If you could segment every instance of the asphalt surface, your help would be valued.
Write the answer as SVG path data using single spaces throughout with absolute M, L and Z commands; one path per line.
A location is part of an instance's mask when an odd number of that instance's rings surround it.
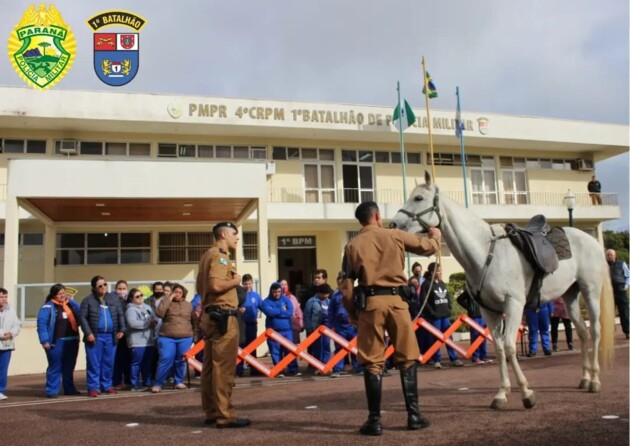
M 121 392 L 115 395 L 89 399 L 83 396 L 48 399 L 43 397 L 44 375 L 9 377 L 8 400 L 0 402 L 0 437 L 3 445 L 159 445 L 163 444 L 278 445 L 302 444 L 333 445 L 360 444 L 431 445 L 610 445 L 629 445 L 629 381 L 628 342 L 619 331 L 616 336 L 616 367 L 602 372 L 602 393 L 590 394 L 577 388 L 581 375 L 579 342 L 573 352 L 562 351 L 549 357 L 522 358 L 521 363 L 530 385 L 536 392 L 537 407 L 525 410 L 512 373 L 512 391 L 505 409 L 496 411 L 489 408 L 500 382 L 497 364 L 474 365 L 467 361 L 465 367 L 445 367 L 441 370 L 425 367 L 419 368 L 420 410 L 433 422 L 429 428 L 419 431 L 406 431 L 406 414 L 397 371 L 384 379 L 382 404 L 384 435 L 380 437 L 365 437 L 358 435 L 358 429 L 367 414 L 362 377 L 348 375 L 336 379 L 306 375 L 295 378 L 238 378 L 233 398 L 240 416 L 251 418 L 252 426 L 242 429 L 217 429 L 204 426 L 197 380 L 192 380 L 192 389 L 184 391 L 165 391 L 160 394 Z M 84 386 L 84 372 L 76 372 L 77 384 Z

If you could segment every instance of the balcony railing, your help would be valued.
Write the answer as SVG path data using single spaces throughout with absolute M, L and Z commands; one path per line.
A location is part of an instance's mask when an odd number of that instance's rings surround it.
M 402 189 L 378 189 L 374 190 L 358 189 L 315 189 L 293 188 L 269 188 L 268 193 L 268 202 L 273 203 L 357 203 L 367 200 L 373 200 L 381 204 L 402 204 L 405 200 Z M 469 203 L 475 205 L 541 205 L 564 206 L 564 200 L 565 192 L 515 192 L 493 193 L 485 192 L 481 193 L 469 192 Z M 440 193 L 459 203 L 464 204 L 465 200 L 464 191 L 441 190 Z M 618 206 L 618 197 L 616 193 L 601 193 L 602 205 Z M 592 205 L 590 193 L 575 193 L 576 206 L 588 206 Z

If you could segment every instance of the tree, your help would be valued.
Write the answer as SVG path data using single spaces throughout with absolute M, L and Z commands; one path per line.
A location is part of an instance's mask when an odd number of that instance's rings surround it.
M 603 232 L 604 243 L 605 249 L 613 249 L 616 251 L 618 260 L 622 260 L 628 263 L 629 259 L 629 245 L 630 239 L 628 231 L 615 232 L 607 230 Z
M 44 52 L 43 54 L 45 57 L 46 53 L 46 48 L 51 46 L 51 44 L 46 42 L 42 42 L 37 45 L 41 47 L 42 47 Z

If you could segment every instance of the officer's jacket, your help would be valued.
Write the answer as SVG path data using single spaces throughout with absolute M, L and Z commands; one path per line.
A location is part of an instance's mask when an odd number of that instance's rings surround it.
M 342 268 L 348 278 L 358 279 L 360 286 L 394 287 L 408 284 L 404 274 L 405 252 L 428 256 L 434 254 L 439 248 L 436 240 L 423 237 L 397 229 L 388 229 L 375 225 L 367 225 L 362 228 L 357 236 L 352 239 L 346 246 Z

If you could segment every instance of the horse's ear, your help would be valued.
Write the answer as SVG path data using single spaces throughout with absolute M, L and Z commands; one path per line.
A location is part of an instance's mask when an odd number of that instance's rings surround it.
M 432 179 L 430 174 L 426 169 L 425 171 L 425 182 L 427 186 L 430 186 L 432 182 Z

